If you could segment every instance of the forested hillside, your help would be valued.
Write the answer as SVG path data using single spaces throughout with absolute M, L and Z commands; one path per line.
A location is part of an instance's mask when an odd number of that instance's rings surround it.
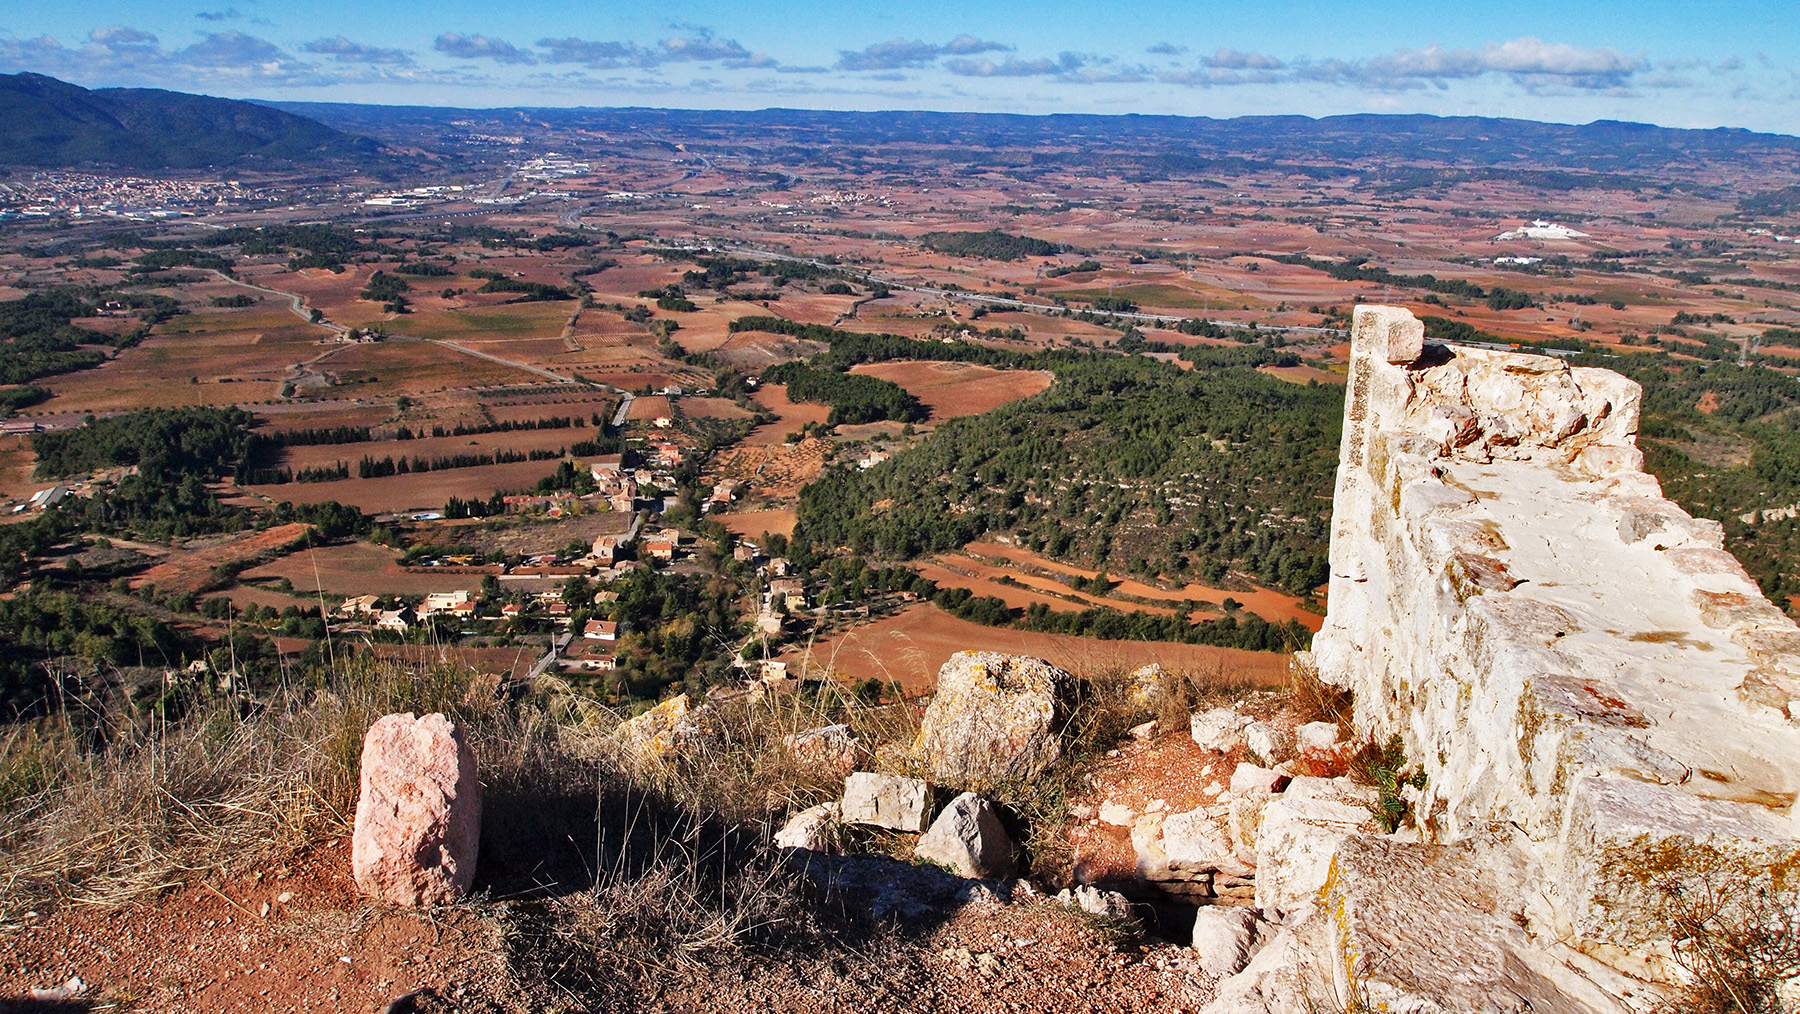
M 834 469 L 803 492 L 795 539 L 821 548 L 842 546 L 880 558 L 905 559 L 957 547 L 993 532 L 1010 532 L 1036 551 L 1114 571 L 1217 582 L 1233 571 L 1266 585 L 1304 594 L 1325 581 L 1332 476 L 1342 408 L 1341 388 L 1291 385 L 1241 366 L 1186 371 L 1141 357 L 1043 356 L 1031 365 L 1056 371 L 1052 389 L 981 416 L 949 421 L 921 444 L 866 472 Z
M 41 74 L 0 75 L 0 163 L 50 167 L 113 166 L 147 170 L 367 162 L 381 158 L 379 146 L 365 138 L 353 137 L 305 117 L 254 103 L 154 89 L 86 89 Z

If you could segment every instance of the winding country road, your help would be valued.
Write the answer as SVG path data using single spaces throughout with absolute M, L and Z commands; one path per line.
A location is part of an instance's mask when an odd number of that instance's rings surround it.
M 283 291 L 245 281 L 214 269 L 207 269 L 214 275 L 224 282 L 268 294 L 289 301 L 292 312 L 306 322 L 329 330 L 340 337 L 347 333 L 347 329 L 323 319 L 314 321 L 305 306 L 305 301 L 302 295 Z

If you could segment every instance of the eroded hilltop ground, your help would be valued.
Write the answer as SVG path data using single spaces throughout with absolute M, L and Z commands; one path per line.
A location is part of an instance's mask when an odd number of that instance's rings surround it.
M 374 1010 L 407 995 L 416 1010 L 897 1010 L 1198 1010 L 1219 973 L 1189 947 L 1197 905 L 1249 905 L 1253 899 L 1194 871 L 1169 873 L 1159 823 L 1186 811 L 1220 829 L 1244 742 L 1197 744 L 1187 719 L 1192 707 L 1234 699 L 1290 743 L 1296 716 L 1287 697 L 1232 688 L 1208 674 L 1103 671 L 1059 676 L 1057 721 L 1039 731 L 1059 759 L 1030 778 L 989 787 L 1015 849 L 1017 879 L 968 880 L 912 854 L 920 834 L 836 821 L 810 852 L 777 846 L 769 837 L 793 814 L 843 795 L 848 769 L 926 774 L 916 708 L 812 694 L 711 702 L 659 726 L 667 708 L 632 722 L 545 686 L 501 698 L 468 673 L 441 668 L 424 681 L 397 680 L 394 669 L 368 669 L 272 699 L 248 714 L 188 686 L 172 692 L 165 715 L 181 736 L 133 727 L 123 701 L 95 702 L 115 718 L 108 750 L 87 760 L 80 782 L 24 811 L 9 839 L 2 996 L 63 989 L 69 1009 L 200 1010 Z M 355 753 L 373 716 L 400 709 L 449 713 L 462 727 L 480 764 L 485 800 L 479 871 L 469 901 L 421 911 L 370 900 L 351 883 L 347 815 L 355 808 Z M 845 737 L 823 752 L 794 734 L 836 720 Z M 71 760 L 46 738 L 32 756 L 46 764 Z M 93 734 L 69 719 L 59 735 Z

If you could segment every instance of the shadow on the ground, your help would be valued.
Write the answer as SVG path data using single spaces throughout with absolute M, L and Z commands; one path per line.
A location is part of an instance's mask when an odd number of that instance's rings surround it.
M 54 999 L 46 1000 L 30 998 L 14 998 L 0 997 L 0 1014 L 76 1014 L 94 1010 L 93 1004 L 85 1000 L 75 999 Z

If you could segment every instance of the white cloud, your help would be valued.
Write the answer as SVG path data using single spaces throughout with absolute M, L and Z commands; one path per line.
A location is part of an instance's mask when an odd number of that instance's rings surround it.
M 434 49 L 445 54 L 464 59 L 490 59 L 502 64 L 517 65 L 535 64 L 537 60 L 533 54 L 506 41 L 479 34 L 471 35 L 449 32 L 439 35 L 434 42 Z
M 754 53 L 735 40 L 717 38 L 710 29 L 681 26 L 692 34 L 663 39 L 653 48 L 630 42 L 586 40 L 574 37 L 540 39 L 535 46 L 546 51 L 545 63 L 579 63 L 591 69 L 612 69 L 630 66 L 649 68 L 675 62 L 718 63 L 731 68 L 775 68 L 778 62 L 770 56 Z
M 965 56 L 986 52 L 1010 52 L 1012 47 L 998 43 L 979 39 L 965 34 L 957 37 L 942 45 L 916 40 L 899 39 L 873 44 L 860 51 L 841 51 L 837 69 L 853 71 L 889 71 L 923 67 L 945 56 Z
M 1069 74 L 1079 70 L 1084 66 L 1086 60 L 1075 54 L 1065 52 L 1055 59 L 1045 58 L 1023 61 L 1011 55 L 998 62 L 988 59 L 959 58 L 946 61 L 944 67 L 953 74 L 966 77 L 1018 77 L 1060 75 Z
M 342 35 L 318 39 L 305 43 L 301 48 L 307 53 L 328 56 L 341 63 L 375 64 L 397 66 L 414 66 L 414 59 L 405 50 L 384 48 L 352 41 Z
M 1582 48 L 1563 43 L 1550 43 L 1534 37 L 1523 37 L 1474 49 L 1454 49 L 1435 44 L 1421 48 L 1397 50 L 1365 61 L 1330 60 L 1298 66 L 1296 76 L 1309 80 L 1356 84 L 1379 89 L 1406 89 L 1493 74 L 1505 75 L 1528 87 L 1560 86 L 1586 90 L 1619 89 L 1629 84 L 1633 76 L 1649 66 L 1642 57 L 1633 57 L 1609 47 Z
M 1281 69 L 1284 65 L 1280 59 L 1266 54 L 1254 52 L 1243 52 L 1227 47 L 1221 47 L 1211 55 L 1202 59 L 1202 63 L 1207 67 L 1230 70 L 1256 70 L 1261 71 Z
M 0 71 L 34 71 L 96 86 L 144 85 L 190 91 L 205 87 L 231 94 L 232 90 L 256 87 L 294 88 L 363 83 L 484 85 L 489 79 L 467 73 L 419 69 L 394 57 L 399 52 L 361 46 L 362 59 L 355 58 L 360 44 L 341 39 L 317 40 L 302 48 L 334 60 L 327 66 L 301 59 L 271 41 L 235 30 L 203 34 L 195 43 L 176 49 L 164 48 L 156 35 L 121 25 L 92 29 L 85 44 L 73 49 L 48 36 L 26 40 L 0 39 Z

